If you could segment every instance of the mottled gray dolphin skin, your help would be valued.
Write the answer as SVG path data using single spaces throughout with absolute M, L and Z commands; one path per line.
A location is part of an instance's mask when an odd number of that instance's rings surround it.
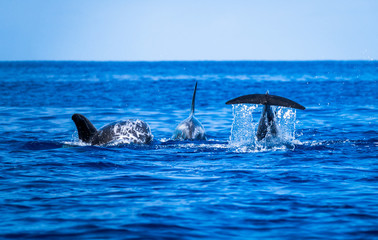
M 259 104 L 264 105 L 257 131 L 256 136 L 259 141 L 265 138 L 268 132 L 273 136 L 276 136 L 278 132 L 275 120 L 275 115 L 271 108 L 271 105 L 280 106 L 298 109 L 304 110 L 305 107 L 293 101 L 283 97 L 273 95 L 269 95 L 268 92 L 265 94 L 255 94 L 240 96 L 225 103 L 228 104 Z
M 147 144 L 151 142 L 153 138 L 151 131 L 147 123 L 137 119 L 130 119 L 109 124 L 98 130 L 94 126 L 86 117 L 80 114 L 73 114 L 72 119 L 76 126 L 78 131 L 79 139 L 86 143 L 93 145 L 101 145 L 106 144 L 115 140 L 123 140 L 122 143 L 130 143 Z
M 201 123 L 194 117 L 195 103 L 195 98 L 197 86 L 197 82 L 196 82 L 194 91 L 192 99 L 191 111 L 190 116 L 179 124 L 176 128 L 172 137 L 173 139 L 178 140 L 206 140 L 206 137 L 205 130 Z

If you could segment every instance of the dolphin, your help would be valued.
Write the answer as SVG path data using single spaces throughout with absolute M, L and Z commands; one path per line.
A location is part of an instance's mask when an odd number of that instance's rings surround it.
M 140 120 L 136 119 L 130 119 L 123 121 L 115 122 L 107 125 L 98 130 L 94 126 L 86 117 L 80 114 L 73 114 L 72 118 L 77 128 L 79 139 L 84 142 L 93 145 L 101 145 L 106 144 L 112 141 L 120 139 L 125 140 L 129 143 L 148 144 L 153 140 L 153 136 L 151 132 L 150 128 L 148 124 Z
M 188 118 L 184 120 L 176 127 L 174 132 L 172 138 L 176 140 L 206 140 L 206 137 L 205 130 L 201 123 L 194 117 L 195 105 L 195 98 L 197 87 L 197 82 L 196 82 L 194 91 L 192 99 L 191 112 Z
M 261 140 L 265 138 L 268 132 L 273 136 L 276 136 L 278 132 L 277 127 L 275 120 L 275 115 L 271 108 L 272 105 L 292 108 L 304 110 L 305 107 L 293 101 L 283 97 L 271 95 L 267 92 L 266 94 L 253 94 L 241 96 L 231 100 L 227 101 L 226 104 L 258 104 L 263 105 L 263 110 L 261 114 L 261 118 L 260 118 L 256 135 L 257 139 Z

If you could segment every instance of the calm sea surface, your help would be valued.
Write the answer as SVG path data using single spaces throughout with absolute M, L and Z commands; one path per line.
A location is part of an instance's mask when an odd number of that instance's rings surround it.
M 317 62 L 0 62 L 0 237 L 26 239 L 219 239 L 378 239 L 378 62 L 321 61 Z M 75 113 L 84 114 L 97 128 L 118 120 L 136 118 L 146 121 L 151 127 L 155 140 L 149 145 L 111 144 L 107 146 L 89 146 L 80 142 L 71 116 Z M 247 94 L 267 92 L 288 98 L 306 106 L 306 111 L 276 108 L 281 137 L 272 141 L 257 142 L 254 137 L 262 107 L 255 105 L 225 105 L 225 101 Z M 196 80 L 198 84 L 196 103 L 196 117 L 203 123 L 209 141 L 174 141 L 170 139 L 176 125 L 189 115 L 192 94 Z

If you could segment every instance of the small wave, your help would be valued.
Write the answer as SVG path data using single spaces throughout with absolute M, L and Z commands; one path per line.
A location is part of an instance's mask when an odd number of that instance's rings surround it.
M 161 142 L 156 142 L 155 149 L 173 149 L 184 150 L 182 149 L 190 150 L 196 152 L 215 152 L 227 150 L 229 147 L 228 142 L 215 140 L 206 140 L 208 141 L 203 140 L 197 141 L 199 140 L 175 140 L 164 138 L 159 141 Z
M 22 148 L 28 150 L 44 150 L 55 149 L 64 147 L 64 144 L 62 143 L 50 141 L 32 141 L 25 143 Z
M 123 167 L 122 165 L 110 162 L 98 161 L 94 162 L 90 162 L 78 163 L 72 164 L 80 167 L 87 168 L 102 169 L 106 169 L 110 168 L 113 169 L 117 168 L 121 168 Z
M 65 147 L 79 147 L 88 146 L 92 146 L 91 144 L 83 142 L 83 141 L 76 139 L 78 140 L 64 141 L 63 143 Z
M 311 140 L 300 142 L 302 141 L 297 141 L 297 143 L 298 149 L 305 150 L 332 150 L 339 146 L 344 146 L 347 148 L 359 146 L 357 147 L 374 148 L 376 147 L 376 143 L 375 141 L 371 139 L 366 140 L 362 140 L 340 139 L 334 139 L 332 140 Z

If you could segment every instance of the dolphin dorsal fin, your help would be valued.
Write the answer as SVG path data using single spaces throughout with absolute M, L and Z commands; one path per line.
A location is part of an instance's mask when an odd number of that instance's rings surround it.
M 193 116 L 194 115 L 195 107 L 195 99 L 197 86 L 197 82 L 196 81 L 195 88 L 193 94 L 192 100 L 191 111 L 190 116 Z
M 73 120 L 76 126 L 78 131 L 79 139 L 83 141 L 84 142 L 88 143 L 90 142 L 92 137 L 97 133 L 97 130 L 91 122 L 84 116 L 80 114 L 73 114 L 72 116 L 72 120 Z

